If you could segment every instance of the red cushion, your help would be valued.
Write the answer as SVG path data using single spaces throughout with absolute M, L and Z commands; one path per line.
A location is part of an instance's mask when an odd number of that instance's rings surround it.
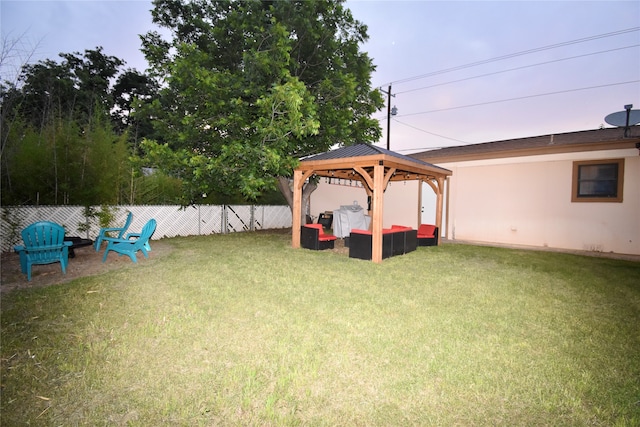
M 372 234 L 371 231 L 359 229 L 353 229 L 352 228 L 351 233 L 362 234 L 366 234 L 370 235 Z
M 318 240 L 321 241 L 327 241 L 336 240 L 337 238 L 338 237 L 332 235 L 326 234 L 324 233 L 323 224 L 319 224 L 315 223 L 317 224 L 306 224 L 303 226 L 310 228 L 318 229 L 319 231 L 318 236 Z
M 392 225 L 391 228 L 393 230 L 411 230 L 411 227 L 400 225 Z
M 421 224 L 417 231 L 418 237 L 433 237 L 435 233 L 435 225 L 423 224 Z

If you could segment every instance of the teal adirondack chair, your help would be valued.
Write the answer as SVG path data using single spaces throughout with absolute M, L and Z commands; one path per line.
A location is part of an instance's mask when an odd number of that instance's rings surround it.
M 103 262 L 105 262 L 109 251 L 113 251 L 121 255 L 128 255 L 134 263 L 137 263 L 136 253 L 140 250 L 147 259 L 148 257 L 148 252 L 151 251 L 149 241 L 156 228 L 156 219 L 151 219 L 145 224 L 140 233 L 130 233 L 123 239 L 105 237 L 104 240 L 108 242 L 104 253 Z
M 105 238 L 110 238 L 109 233 L 119 233 L 114 237 L 121 240 L 131 223 L 133 218 L 132 212 L 128 212 L 127 218 L 124 225 L 122 227 L 102 228 L 101 229 L 98 236 L 95 241 L 94 246 L 96 251 L 99 251 L 102 243 Z
M 55 223 L 47 221 L 41 221 L 30 225 L 23 229 L 21 233 L 24 245 L 18 245 L 14 246 L 14 250 L 19 254 L 22 273 L 26 273 L 28 281 L 31 281 L 31 274 L 32 266 L 38 264 L 48 264 L 60 262 L 63 274 L 66 274 L 66 269 L 68 262 L 68 251 L 73 242 L 64 242 L 65 231 L 63 227 Z

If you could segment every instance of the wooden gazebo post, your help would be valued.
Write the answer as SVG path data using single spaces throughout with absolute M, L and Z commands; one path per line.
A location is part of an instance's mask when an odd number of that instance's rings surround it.
M 383 207 L 385 183 L 384 166 L 383 161 L 379 161 L 374 167 L 373 174 L 373 197 L 372 202 L 373 206 L 372 225 L 372 261 L 376 263 L 382 263 L 382 240 L 383 218 Z
M 436 203 L 436 225 L 440 233 L 442 233 L 442 221 L 443 203 L 444 181 L 444 177 L 436 177 L 437 185 L 437 189 L 436 194 L 437 198 Z M 440 240 L 438 237 L 438 242 Z
M 436 182 L 435 183 L 430 180 L 422 180 L 430 186 L 436 195 L 436 214 L 435 219 L 436 225 L 442 233 L 442 215 L 443 211 L 444 189 L 444 183 L 445 179 L 444 176 L 438 176 L 433 178 Z
M 302 202 L 302 188 L 304 184 L 303 171 L 295 169 L 294 172 L 293 195 L 292 226 L 292 248 L 300 248 L 300 231 L 302 224 L 301 225 Z

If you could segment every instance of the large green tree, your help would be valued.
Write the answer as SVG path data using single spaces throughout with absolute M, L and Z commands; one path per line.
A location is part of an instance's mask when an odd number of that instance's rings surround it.
M 355 20 L 340 0 L 272 1 L 154 0 L 153 21 L 171 33 L 169 41 L 155 31 L 142 36 L 143 50 L 150 65 L 150 71 L 162 86 L 159 98 L 148 106 L 144 113 L 153 116 L 159 140 L 146 142 L 145 147 L 151 159 L 167 171 L 183 178 L 188 185 L 186 201 L 191 203 L 208 192 L 239 192 L 250 199 L 278 186 L 289 202 L 291 198 L 288 179 L 301 156 L 328 150 L 331 146 L 376 141 L 380 135 L 379 124 L 369 116 L 383 106 L 382 94 L 370 88 L 370 77 L 374 67 L 371 60 L 359 47 L 367 39 L 366 26 Z M 316 188 L 312 181 L 305 188 L 303 198 Z

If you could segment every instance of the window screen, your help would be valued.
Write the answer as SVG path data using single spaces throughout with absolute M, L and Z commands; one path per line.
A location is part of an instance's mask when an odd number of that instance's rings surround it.
M 622 159 L 617 160 L 578 162 L 574 163 L 573 190 L 572 201 L 622 201 L 622 171 L 624 163 Z

